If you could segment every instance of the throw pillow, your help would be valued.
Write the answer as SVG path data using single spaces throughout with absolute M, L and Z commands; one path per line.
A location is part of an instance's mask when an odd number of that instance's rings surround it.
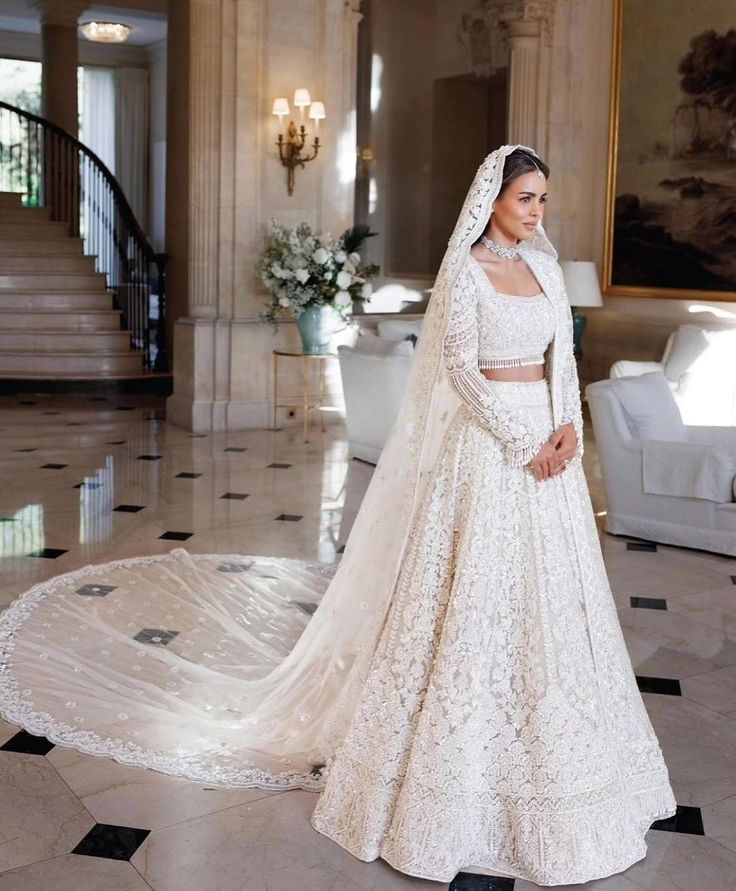
M 629 420 L 633 435 L 641 439 L 681 442 L 688 442 L 688 434 L 673 394 L 666 377 L 660 370 L 636 376 L 628 376 L 615 379 L 615 392 Z

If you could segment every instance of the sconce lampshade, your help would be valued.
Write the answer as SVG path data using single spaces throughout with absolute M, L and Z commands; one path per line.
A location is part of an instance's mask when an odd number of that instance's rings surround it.
M 601 307 L 603 303 L 601 291 L 595 263 L 590 261 L 562 261 L 560 265 L 562 269 L 567 293 L 570 305 L 574 307 Z
M 287 98 L 283 97 L 275 98 L 273 102 L 272 114 L 277 115 L 285 115 L 289 114 L 289 104 Z
M 312 101 L 309 113 L 309 118 L 318 120 L 325 119 L 326 116 L 323 102 L 319 101 Z
M 295 107 L 309 106 L 312 103 L 308 89 L 300 88 L 295 90 L 293 103 Z

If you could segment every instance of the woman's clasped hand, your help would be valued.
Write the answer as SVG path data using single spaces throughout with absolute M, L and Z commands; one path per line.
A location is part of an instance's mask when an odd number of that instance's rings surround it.
M 536 454 L 527 465 L 533 473 L 536 480 L 540 481 L 560 474 L 566 469 L 571 459 L 575 456 L 577 448 L 577 439 L 573 424 L 571 422 L 562 425 L 553 432 L 547 442 L 543 443 Z

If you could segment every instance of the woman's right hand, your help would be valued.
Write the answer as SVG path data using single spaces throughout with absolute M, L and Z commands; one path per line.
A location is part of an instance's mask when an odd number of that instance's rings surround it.
M 541 446 L 536 454 L 527 465 L 532 471 L 535 477 L 538 481 L 550 478 L 555 475 L 562 469 L 564 462 L 555 448 L 550 442 L 545 442 Z

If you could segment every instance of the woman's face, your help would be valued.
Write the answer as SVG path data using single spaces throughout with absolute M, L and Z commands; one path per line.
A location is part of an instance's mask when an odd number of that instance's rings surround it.
M 545 177 L 541 177 L 535 172 L 528 172 L 517 177 L 509 184 L 501 196 L 494 201 L 493 212 L 490 223 L 498 228 L 503 235 L 523 241 L 533 237 L 537 224 L 542 220 L 547 196 L 547 181 Z

